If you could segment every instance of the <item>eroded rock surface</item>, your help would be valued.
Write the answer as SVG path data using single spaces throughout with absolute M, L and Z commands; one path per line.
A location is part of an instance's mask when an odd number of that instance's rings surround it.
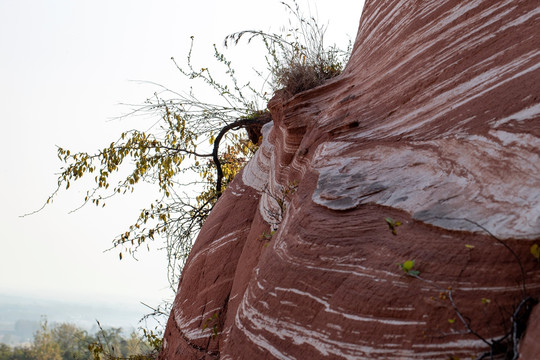
M 268 104 L 274 120 L 263 128 L 264 138 L 258 153 L 224 193 L 206 223 L 186 264 L 165 334 L 161 359 L 427 359 L 474 358 L 491 349 L 485 342 L 467 330 L 459 317 L 461 313 L 471 329 L 488 342 L 503 337 L 511 328 L 514 309 L 526 295 L 540 296 L 540 265 L 529 252 L 532 244 L 540 241 L 540 8 L 537 1 L 513 0 L 427 1 L 367 0 L 351 59 L 341 77 L 287 100 L 280 93 Z M 540 313 L 534 308 L 522 346 L 521 359 L 535 359 L 538 349 Z M 396 264 L 413 259 L 422 279 L 407 276 Z M 393 235 L 386 218 L 401 222 Z M 457 313 L 448 297 L 448 288 L 451 293 Z

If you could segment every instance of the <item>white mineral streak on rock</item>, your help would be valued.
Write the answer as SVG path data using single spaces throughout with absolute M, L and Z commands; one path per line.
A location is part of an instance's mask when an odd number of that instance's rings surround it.
M 423 344 L 413 344 L 412 347 L 415 348 L 433 349 L 458 348 L 480 348 L 485 347 L 485 343 L 481 340 L 462 340 L 445 343 Z M 441 353 L 436 353 L 439 354 Z
M 377 318 L 357 315 L 355 314 L 349 314 L 338 310 L 332 309 L 328 301 L 322 298 L 317 297 L 310 293 L 296 289 L 290 288 L 285 288 L 275 287 L 276 292 L 288 292 L 293 293 L 300 296 L 300 297 L 304 296 L 309 298 L 319 303 L 324 306 L 324 311 L 341 316 L 347 319 L 364 322 L 371 322 L 380 323 L 388 325 L 403 326 L 414 326 L 425 325 L 426 323 L 422 321 L 413 321 L 403 320 L 387 319 Z
M 514 292 L 522 292 L 522 285 L 510 286 L 484 286 L 466 287 L 462 287 L 458 285 L 454 288 L 463 291 L 487 291 L 495 293 L 500 292 L 507 292 L 505 293 Z M 528 284 L 525 288 L 529 291 L 537 290 L 540 289 L 540 284 Z
M 234 186 L 236 187 L 231 187 L 231 188 L 230 192 L 235 196 L 239 197 L 243 196 L 244 192 L 245 192 L 245 188 L 240 187 L 238 186 Z
M 205 307 L 213 301 L 211 301 L 205 305 L 204 313 L 198 315 L 193 317 L 186 316 L 185 317 L 181 307 L 175 307 L 175 310 L 170 313 L 174 315 L 174 319 L 176 323 L 179 328 L 183 329 L 183 335 L 192 341 L 199 339 L 208 339 L 211 328 L 206 329 L 202 329 L 206 321 L 211 318 L 214 314 L 218 313 L 222 310 L 221 306 L 208 309 Z
M 395 350 L 396 346 L 392 344 L 377 344 L 377 347 L 372 347 L 366 342 L 356 338 L 354 343 L 339 341 L 327 331 L 323 329 L 313 329 L 305 324 L 295 322 L 295 319 L 278 318 L 273 314 L 269 314 L 257 308 L 257 298 L 248 287 L 243 299 L 235 316 L 235 325 L 250 341 L 266 350 L 274 357 L 280 359 L 298 359 L 274 347 L 271 337 L 275 337 L 289 341 L 296 346 L 307 345 L 314 347 L 323 356 L 337 357 L 347 359 L 372 359 L 373 355 L 383 356 L 387 359 L 428 359 L 432 356 L 441 354 L 440 352 L 432 353 L 421 353 L 405 350 Z M 302 296 L 306 296 L 325 306 L 325 311 L 330 312 L 348 319 L 364 322 L 382 323 L 395 326 L 406 326 L 425 325 L 425 322 L 420 322 L 386 319 L 378 319 L 343 313 L 333 309 L 329 306 L 328 302 L 309 293 L 295 289 L 275 288 L 279 292 L 291 292 Z M 467 343 L 471 346 L 476 347 L 476 341 Z M 441 344 L 440 348 L 445 348 L 445 344 Z
M 532 17 L 540 14 L 540 8 L 535 8 L 537 9 L 534 9 L 530 12 L 525 14 L 518 18 L 513 21 L 510 22 L 501 27 L 501 30 L 505 30 L 508 28 L 516 26 L 521 24 L 532 18 Z
M 299 234 L 293 240 L 289 237 L 284 237 L 279 230 L 272 239 L 273 243 L 273 250 L 282 261 L 295 266 L 311 269 L 322 274 L 329 273 L 339 273 L 371 279 L 377 282 L 386 282 L 390 278 L 402 278 L 401 274 L 397 274 L 390 271 L 370 268 L 360 265 L 363 259 L 352 256 L 348 257 L 341 254 L 333 257 L 329 256 L 319 256 L 315 257 L 301 256 L 293 256 L 287 247 L 299 244 L 306 248 L 310 247 L 308 241 L 304 241 Z M 293 225 L 297 230 L 299 226 L 290 224 L 290 214 L 295 214 L 298 210 L 292 205 L 287 212 L 280 226 L 281 229 L 286 229 Z
M 411 306 L 407 306 L 409 307 L 400 307 L 402 308 L 396 307 L 388 307 L 384 308 L 387 310 L 394 311 L 411 311 L 415 310 L 415 308 Z
M 377 87 L 381 77 L 400 77 L 400 74 L 406 74 L 411 63 L 424 63 L 424 72 L 401 78 L 401 85 L 394 91 L 403 91 L 410 84 L 416 84 L 431 75 L 442 72 L 454 66 L 456 63 L 445 63 L 452 56 L 456 61 L 460 59 L 454 55 L 461 51 L 484 45 L 494 36 L 505 30 L 500 28 L 495 31 L 489 25 L 499 20 L 513 10 L 512 1 L 493 2 L 481 15 L 482 21 L 476 16 L 468 20 L 451 22 L 446 23 L 446 19 L 465 16 L 470 7 L 475 7 L 485 1 L 466 2 L 458 9 L 454 9 L 405 39 L 399 47 L 405 51 L 405 56 L 401 56 L 399 49 L 395 49 L 371 73 L 366 85 L 368 89 L 372 81 Z M 356 136 L 360 138 L 376 139 L 401 134 L 413 135 L 415 130 L 421 130 L 434 120 L 439 119 L 449 111 L 453 111 L 482 96 L 489 96 L 489 93 L 538 69 L 540 65 L 539 53 L 537 49 L 512 60 L 510 63 L 493 66 L 498 57 L 506 56 L 507 52 L 519 44 L 513 44 L 503 49 L 497 54 L 475 64 L 466 71 L 474 76 L 470 78 L 459 73 L 452 78 L 437 82 L 430 88 L 424 89 L 413 102 L 419 104 L 417 109 L 404 114 L 397 113 L 393 116 L 393 120 L 367 132 L 359 132 Z M 385 32 L 380 32 L 386 35 L 383 39 L 372 39 L 366 35 L 364 42 L 375 43 L 379 46 L 392 39 L 387 37 Z M 521 22 L 529 20 L 538 13 L 538 9 L 534 9 L 521 16 Z M 430 57 L 423 56 L 435 47 L 439 49 L 440 56 Z M 379 97 L 379 102 L 385 102 L 394 95 L 390 92 Z M 444 31 L 435 31 L 437 27 L 444 27 Z M 508 8 L 495 14 L 500 8 Z M 376 26 L 371 32 L 377 33 Z M 463 27 L 467 27 L 470 31 L 464 31 Z M 459 128 L 461 124 L 456 124 L 455 128 Z M 467 22 L 474 21 L 474 25 Z
M 457 107 L 460 107 L 477 98 L 485 95 L 489 92 L 505 84 L 510 81 L 526 75 L 531 72 L 540 68 L 540 50 L 532 51 L 506 64 L 492 68 L 442 95 L 447 97 L 451 106 L 447 106 L 445 112 L 438 115 L 441 116 Z
M 202 337 L 200 328 L 198 325 L 202 323 L 214 313 L 216 309 L 209 310 L 202 315 L 198 315 L 194 317 L 185 317 L 182 310 L 183 306 L 177 303 L 178 297 L 174 303 L 174 308 L 175 320 L 179 328 L 185 329 L 185 335 L 192 340 L 208 337 L 207 333 Z M 190 259 L 191 266 L 201 259 L 203 262 L 207 255 L 219 251 L 222 247 L 238 240 L 238 236 L 243 233 L 246 229 L 240 229 L 229 233 L 213 241 L 210 246 L 201 250 Z M 229 278 L 225 278 L 220 281 L 213 284 L 215 286 L 219 286 L 225 283 L 234 281 Z M 201 306 L 205 307 L 213 302 L 213 300 L 212 300 Z M 178 292 L 182 291 L 182 283 L 179 284 Z M 211 292 L 213 287 L 205 289 L 205 292 Z M 204 319 L 200 320 L 209 313 L 208 312 L 212 313 Z M 185 303 L 189 300 L 185 298 L 184 303 Z M 198 326 L 192 327 L 195 323 Z
M 540 149 L 540 138 L 534 136 L 529 134 L 523 133 L 516 133 L 499 130 L 492 130 L 488 133 L 498 139 L 502 145 L 506 147 L 508 146 L 525 148 L 526 149 Z
M 537 104 L 521 110 L 517 112 L 494 122 L 492 126 L 496 128 L 507 123 L 511 121 L 521 121 L 525 120 L 532 119 L 540 115 L 540 103 Z
M 174 312 L 175 321 L 178 326 L 182 326 L 182 329 L 186 329 L 186 331 L 189 331 L 189 328 L 194 327 L 193 325 L 202 323 L 201 322 L 202 318 L 201 316 L 197 316 L 193 318 L 185 318 L 182 313 L 181 310 L 175 309 L 175 311 L 170 313 L 173 314 Z
M 247 326 L 244 325 L 244 322 L 253 324 L 254 316 L 259 316 L 260 312 L 257 310 L 252 308 L 249 302 L 251 294 L 249 286 L 245 294 L 235 315 L 235 326 L 246 335 L 247 338 L 255 344 L 268 351 L 273 356 L 278 359 L 294 359 L 294 358 L 279 350 L 258 331 L 262 329 L 256 329 L 257 333 L 249 330 Z M 276 321 L 276 318 L 271 320 Z
M 419 132 L 424 128 L 429 127 L 429 123 L 434 122 L 457 108 L 466 106 L 469 102 L 482 96 L 487 96 L 487 93 L 494 90 L 510 81 L 514 80 L 540 68 L 540 51 L 533 51 L 508 63 L 495 67 L 486 67 L 485 71 L 464 82 L 459 80 L 460 75 L 441 83 L 435 88 L 423 95 L 424 99 L 418 108 L 407 113 L 401 113 L 393 117 L 394 121 L 388 122 L 368 132 L 360 132 L 350 138 L 367 138 L 371 140 L 398 135 L 411 135 Z M 434 94 L 438 88 L 447 87 L 451 82 L 460 84 L 441 92 Z M 455 127 L 457 128 L 466 124 L 457 123 Z M 537 111 L 535 106 L 532 111 Z
M 540 234 L 540 161 L 537 154 L 520 149 L 520 156 L 514 156 L 511 149 L 481 137 L 471 137 L 467 139 L 454 138 L 412 143 L 398 147 L 393 144 L 389 146 L 382 145 L 363 151 L 345 154 L 332 149 L 342 148 L 342 143 L 323 143 L 317 151 L 313 167 L 320 173 L 317 187 L 313 195 L 314 202 L 335 210 L 347 210 L 364 203 L 372 203 L 399 208 L 410 213 L 414 218 L 443 228 L 456 230 L 483 231 L 475 225 L 463 219 L 474 221 L 488 229 L 496 236 L 503 238 L 537 238 Z
M 190 259 L 190 263 L 193 263 L 198 260 L 201 256 L 203 257 L 207 255 L 216 251 L 223 246 L 235 241 L 238 241 L 238 235 L 246 231 L 244 229 L 239 229 L 239 230 L 229 233 L 219 238 L 212 242 L 210 246 L 200 251 Z
M 274 145 L 269 140 L 269 134 L 273 127 L 273 121 L 264 125 L 262 129 L 262 134 L 263 140 L 258 150 L 253 157 L 244 168 L 242 175 L 242 179 L 244 184 L 253 188 L 260 192 L 264 191 L 268 183 L 268 178 L 274 152 Z
M 275 146 L 271 143 L 270 138 L 271 131 L 274 129 L 272 121 L 264 125 L 262 129 L 263 139 L 262 143 L 255 155 L 246 165 L 242 174 L 242 179 L 245 185 L 249 186 L 262 193 L 259 208 L 260 213 L 264 220 L 272 226 L 272 230 L 275 230 L 280 220 L 275 217 L 279 217 L 281 212 L 277 200 L 281 196 L 284 186 L 278 184 L 276 180 L 276 166 L 272 166 L 279 162 L 275 157 Z M 279 145 L 284 146 L 285 144 Z

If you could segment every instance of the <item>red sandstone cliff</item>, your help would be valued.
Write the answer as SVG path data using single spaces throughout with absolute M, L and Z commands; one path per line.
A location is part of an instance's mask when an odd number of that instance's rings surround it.
M 319 87 L 286 100 L 277 94 L 269 105 L 274 121 L 264 127 L 264 141 L 257 154 L 222 196 L 205 225 L 187 262 L 166 330 L 161 359 L 425 359 L 474 358 L 491 349 L 487 343 L 468 331 L 459 317 L 489 343 L 511 330 L 514 310 L 526 296 L 540 297 L 540 265 L 529 252 L 532 244 L 540 241 L 540 8 L 538 1 L 518 0 L 422 1 L 366 0 L 352 57 L 343 75 Z M 540 307 L 535 307 L 520 349 L 521 359 L 540 359 Z M 423 280 L 406 275 L 396 264 L 412 259 Z M 402 222 L 393 235 L 385 218 Z M 284 212 L 277 203 L 276 198 L 286 200 Z M 270 240 L 260 236 L 277 230 Z M 458 313 L 448 298 L 448 287 Z

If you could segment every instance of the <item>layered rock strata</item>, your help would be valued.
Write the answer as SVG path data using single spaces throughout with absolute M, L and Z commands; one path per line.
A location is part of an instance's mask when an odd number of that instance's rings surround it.
M 537 1 L 519 0 L 421 1 L 367 0 L 351 58 L 342 76 L 288 99 L 278 93 L 268 105 L 274 121 L 264 126 L 260 150 L 222 196 L 202 230 L 185 267 L 166 331 L 161 359 L 427 359 L 474 358 L 496 348 L 488 345 L 512 329 L 512 315 L 523 298 L 540 296 L 540 265 L 530 252 L 531 244 L 540 243 L 540 9 Z M 520 351 L 522 359 L 533 359 L 538 350 L 540 312 L 534 307 Z M 419 277 L 408 276 L 399 265 L 412 259 Z

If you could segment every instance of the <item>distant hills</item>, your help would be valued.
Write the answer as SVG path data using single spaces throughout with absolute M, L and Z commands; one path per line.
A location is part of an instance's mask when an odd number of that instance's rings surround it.
M 71 323 L 90 332 L 97 331 L 96 319 L 105 327 L 121 327 L 127 330 L 137 327 L 140 319 L 145 313 L 146 309 L 140 304 L 140 307 L 99 303 L 79 303 L 71 301 L 54 300 L 10 295 L 0 293 L 0 342 L 14 345 L 26 342 L 32 338 L 34 333 L 37 329 L 42 318 L 46 317 L 49 323 Z

